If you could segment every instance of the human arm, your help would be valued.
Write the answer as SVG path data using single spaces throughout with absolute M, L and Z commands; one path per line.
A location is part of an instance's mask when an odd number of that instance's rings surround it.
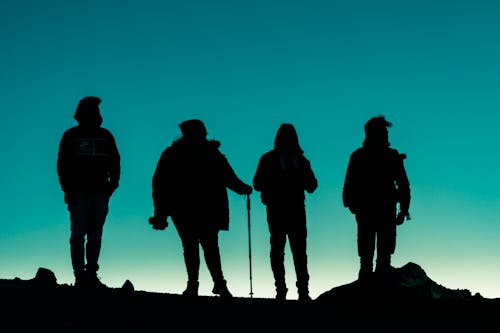
M 111 196 L 118 187 L 120 178 L 121 171 L 120 160 L 121 158 L 117 147 L 116 142 L 112 134 L 109 132 L 108 144 L 109 142 L 109 169 L 108 173 L 109 181 L 108 194 Z
M 318 183 L 310 164 L 308 160 L 304 158 L 304 188 L 308 193 L 312 193 L 317 189 L 318 185 Z
M 61 188 L 64 193 L 64 203 L 69 204 L 74 203 L 76 198 L 75 193 L 74 187 L 71 174 L 72 174 L 73 163 L 72 162 L 73 158 L 73 154 L 71 152 L 72 138 L 68 130 L 63 135 L 60 142 L 58 151 L 57 164 L 57 171 L 60 184 Z
M 410 186 L 404 164 L 404 160 L 407 156 L 404 154 L 399 154 L 397 161 L 396 186 L 397 186 L 399 207 L 400 213 L 398 213 L 408 220 L 410 218 L 409 211 L 411 196 Z
M 356 194 L 355 187 L 356 189 L 356 163 L 354 158 L 351 154 L 348 164 L 344 181 L 343 189 L 342 193 L 343 205 L 351 211 L 351 213 L 355 214 L 357 213 Z
M 242 195 L 249 194 L 253 193 L 253 187 L 243 182 L 236 174 L 225 157 L 221 154 L 220 158 L 224 176 L 225 182 L 226 187 L 235 192 Z
M 156 229 L 155 225 L 161 225 L 165 224 L 170 213 L 169 210 L 169 199 L 168 201 L 169 191 L 168 176 L 171 171 L 169 167 L 168 152 L 166 149 L 162 154 L 155 169 L 152 179 L 152 195 L 154 210 L 153 217 L 149 218 L 149 223 Z

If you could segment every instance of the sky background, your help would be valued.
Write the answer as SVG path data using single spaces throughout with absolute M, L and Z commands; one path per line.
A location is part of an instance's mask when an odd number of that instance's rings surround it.
M 357 279 L 356 221 L 340 200 L 349 154 L 361 145 L 364 138 L 363 125 L 371 117 L 382 114 L 394 124 L 389 133 L 392 146 L 408 156 L 405 163 L 412 190 L 411 220 L 398 228 L 398 243 L 392 264 L 398 268 L 411 261 L 420 265 L 434 281 L 449 288 L 470 290 L 492 298 L 500 297 L 500 131 L 500 2 L 494 0 L 346 1 L 291 0 L 207 1 L 1 0 L 0 5 L 0 140 L 3 146 L 0 167 L 0 278 L 32 278 L 39 266 L 54 270 L 59 283 L 74 283 L 69 253 L 69 218 L 56 173 L 57 148 L 63 132 L 77 123 L 72 119 L 78 101 L 85 96 L 100 96 L 103 125 L 114 134 L 122 159 L 122 179 L 112 199 L 104 231 L 99 275 L 104 283 L 118 288 L 129 278 L 138 290 L 181 294 L 187 281 L 179 237 L 172 225 L 164 231 L 154 231 L 147 221 L 152 212 L 151 179 L 161 152 L 180 135 L 178 123 L 196 117 L 205 122 L 210 138 L 222 141 L 221 149 L 240 178 L 250 184 L 260 156 L 271 148 L 279 124 L 292 122 L 320 184 L 316 192 L 306 196 L 311 297 Z M 230 231 L 219 234 L 223 268 L 230 290 L 235 296 L 250 297 L 246 199 L 230 191 Z M 275 297 L 269 259 L 269 239 L 265 210 L 256 191 L 251 196 L 253 283 L 254 297 Z M 290 299 L 296 297 L 294 268 L 287 244 L 286 265 Z M 200 269 L 200 294 L 211 295 L 212 283 L 203 260 Z

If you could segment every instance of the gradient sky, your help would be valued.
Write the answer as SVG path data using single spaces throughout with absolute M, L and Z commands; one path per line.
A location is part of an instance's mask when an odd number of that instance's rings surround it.
M 364 140 L 363 125 L 370 117 L 382 114 L 395 125 L 390 130 L 391 145 L 409 156 L 405 163 L 412 188 L 411 220 L 398 228 L 398 244 L 392 265 L 399 267 L 411 261 L 420 265 L 435 282 L 454 289 L 468 289 L 488 297 L 500 297 L 500 130 L 500 2 L 495 0 L 345 1 L 292 0 L 212 1 L 1 0 L 0 5 L 0 137 L 3 155 L 0 165 L 0 278 L 33 278 L 38 267 L 53 269 L 60 283 L 74 283 L 69 254 L 69 216 L 57 178 L 56 163 L 59 140 L 66 129 L 76 124 L 72 116 L 80 98 L 90 95 L 102 97 L 103 125 L 114 133 L 122 158 L 121 185 L 111 200 L 103 238 L 100 275 L 104 283 L 118 288 L 129 278 L 138 290 L 178 293 L 184 290 L 186 277 L 180 241 L 172 225 L 164 231 L 154 231 L 146 221 L 152 212 L 151 178 L 160 154 L 179 134 L 178 123 L 191 117 L 204 120 L 210 137 L 222 141 L 221 149 L 240 178 L 250 184 L 260 156 L 271 148 L 280 123 L 292 122 L 319 181 L 318 191 L 306 197 L 311 297 L 356 279 L 358 268 L 355 218 L 342 206 L 341 193 L 349 155 Z M 219 234 L 223 268 L 230 289 L 235 296 L 249 297 L 249 270 L 245 198 L 230 191 L 231 231 Z M 273 280 L 268 257 L 269 240 L 264 207 L 255 191 L 251 202 L 254 297 L 274 297 Z M 291 299 L 295 297 L 295 275 L 288 245 L 285 260 Z M 200 270 L 200 294 L 210 295 L 212 284 L 203 261 Z

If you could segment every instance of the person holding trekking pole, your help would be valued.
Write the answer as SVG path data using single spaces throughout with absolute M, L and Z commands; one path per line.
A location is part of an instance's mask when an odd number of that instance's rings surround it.
M 207 133 L 204 123 L 197 119 L 183 121 L 179 126 L 183 136 L 177 140 L 162 153 L 154 173 L 152 181 L 152 193 L 154 208 L 154 216 L 148 220 L 154 229 L 165 229 L 168 225 L 167 218 L 171 217 L 182 243 L 188 280 L 186 288 L 182 295 L 191 296 L 198 296 L 200 258 L 199 253 L 199 245 L 203 248 L 205 260 L 214 284 L 212 292 L 222 297 L 232 297 L 223 275 L 218 240 L 219 230 L 229 230 L 229 209 L 227 188 L 241 195 L 252 193 L 253 189 L 238 178 L 226 158 L 219 150 L 220 142 L 215 140 L 206 140 Z

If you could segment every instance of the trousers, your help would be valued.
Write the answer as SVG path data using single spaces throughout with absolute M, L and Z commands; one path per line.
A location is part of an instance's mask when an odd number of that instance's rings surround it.
M 372 261 L 376 248 L 377 258 L 377 266 L 386 266 L 390 265 L 390 261 L 391 255 L 395 252 L 396 242 L 396 226 L 393 214 L 378 216 L 365 216 L 357 214 L 356 218 L 358 230 L 357 237 L 358 253 L 362 260 Z
M 220 249 L 218 243 L 218 234 L 219 230 L 215 229 L 201 229 L 188 227 L 190 224 L 183 223 L 182 219 L 172 219 L 176 228 L 182 243 L 184 259 L 189 282 L 198 282 L 200 262 L 199 246 L 203 247 L 204 257 L 208 269 L 211 275 L 213 282 L 222 282 L 224 278 L 221 265 Z
M 72 203 L 68 204 L 68 208 L 70 215 L 71 226 L 70 247 L 72 265 L 75 276 L 82 273 L 85 269 L 89 271 L 96 272 L 99 268 L 98 261 L 101 249 L 103 228 L 108 211 L 109 201 L 109 196 L 105 194 L 91 194 L 79 192 L 75 194 L 75 199 Z
M 270 234 L 270 260 L 277 290 L 285 288 L 285 270 L 284 261 L 286 240 L 288 238 L 292 254 L 296 276 L 296 285 L 299 289 L 308 290 L 309 277 L 307 263 L 307 233 L 305 208 L 302 203 L 301 205 L 277 205 L 267 206 L 267 217 Z

